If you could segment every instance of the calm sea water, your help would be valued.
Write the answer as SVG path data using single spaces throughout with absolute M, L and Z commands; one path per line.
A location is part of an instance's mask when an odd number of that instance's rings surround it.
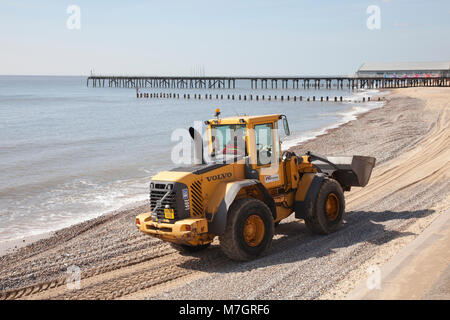
M 246 114 L 252 115 L 261 114 L 282 113 L 287 115 L 293 135 L 282 144 L 285 148 L 323 132 L 325 129 L 353 119 L 355 115 L 375 106 L 374 104 L 302 102 L 189 100 L 161 99 L 135 99 L 135 89 L 113 88 L 87 88 L 85 77 L 50 77 L 0 76 L 0 242 L 54 230 L 94 217 L 136 201 L 146 199 L 150 177 L 158 171 L 173 167 L 170 161 L 171 147 L 177 143 L 170 140 L 172 130 L 192 126 L 194 121 L 212 118 L 215 107 L 221 107 L 223 117 Z M 167 90 L 157 88 L 157 92 L 239 94 L 275 94 L 313 96 L 352 96 L 353 92 L 342 90 L 251 90 L 241 83 L 239 89 L 208 91 L 199 89 Z M 142 92 L 156 92 L 145 88 Z

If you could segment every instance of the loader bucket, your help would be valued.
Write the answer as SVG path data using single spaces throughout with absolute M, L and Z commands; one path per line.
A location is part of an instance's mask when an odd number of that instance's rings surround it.
M 374 157 L 362 156 L 333 156 L 327 157 L 310 154 L 313 160 L 312 163 L 322 171 L 328 174 L 339 181 L 342 186 L 349 187 L 353 186 L 362 187 L 366 186 L 370 178 L 373 167 L 374 168 L 376 159 Z

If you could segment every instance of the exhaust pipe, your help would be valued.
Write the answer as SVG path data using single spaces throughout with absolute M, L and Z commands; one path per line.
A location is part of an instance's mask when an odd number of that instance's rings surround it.
M 196 130 L 192 127 L 190 127 L 189 130 L 190 135 L 193 140 L 194 144 L 194 164 L 206 164 L 206 162 L 204 158 L 203 143 L 202 135 Z

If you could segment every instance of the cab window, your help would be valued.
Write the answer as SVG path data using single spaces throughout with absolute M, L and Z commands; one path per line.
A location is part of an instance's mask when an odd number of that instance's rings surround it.
M 273 145 L 272 133 L 273 125 L 272 123 L 265 124 L 255 125 L 254 130 L 255 128 L 256 146 L 257 158 L 257 162 L 258 166 L 261 166 L 271 164 Z
M 246 126 L 244 125 L 230 124 L 232 125 L 215 125 L 211 127 L 212 131 L 212 139 L 213 153 L 215 156 L 224 155 L 228 155 L 243 156 L 247 155 L 245 140 L 246 134 Z

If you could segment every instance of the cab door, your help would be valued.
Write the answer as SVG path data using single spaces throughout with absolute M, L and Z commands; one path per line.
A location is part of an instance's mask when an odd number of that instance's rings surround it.
M 278 131 L 278 122 L 266 122 L 262 123 L 255 123 L 252 128 L 249 138 L 253 141 L 248 145 L 252 146 L 250 152 L 252 160 L 252 167 L 258 172 L 260 181 L 267 189 L 278 187 L 284 184 L 284 176 L 281 171 L 281 162 L 280 147 Z

